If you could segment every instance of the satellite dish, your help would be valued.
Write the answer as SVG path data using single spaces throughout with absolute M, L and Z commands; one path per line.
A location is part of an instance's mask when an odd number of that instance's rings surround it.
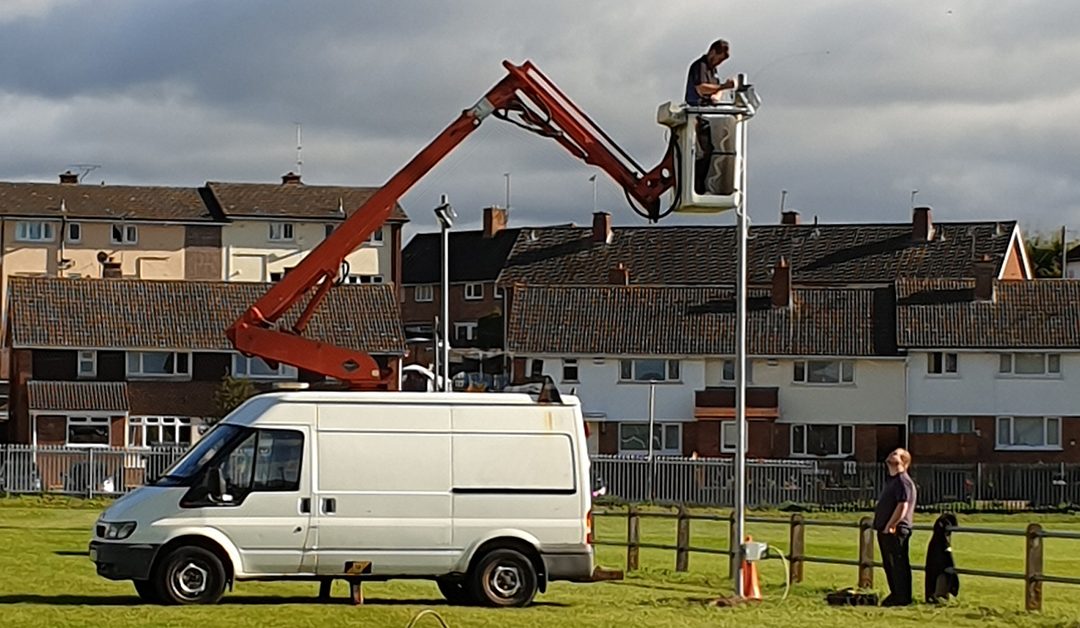
M 104 264 L 108 260 L 109 256 L 105 251 L 99 251 L 96 256 L 97 262 Z

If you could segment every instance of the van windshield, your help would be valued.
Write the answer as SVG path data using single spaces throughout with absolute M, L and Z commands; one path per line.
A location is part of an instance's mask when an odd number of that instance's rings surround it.
M 218 424 L 199 440 L 197 444 L 167 470 L 158 480 L 156 484 L 162 486 L 175 486 L 187 484 L 203 470 L 207 464 L 216 458 L 218 453 L 244 434 L 250 433 L 251 429 L 228 424 Z

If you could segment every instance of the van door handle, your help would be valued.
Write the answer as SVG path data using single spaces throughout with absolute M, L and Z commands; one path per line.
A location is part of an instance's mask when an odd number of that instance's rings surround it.
M 311 514 L 311 498 L 305 497 L 300 499 L 299 510 L 301 514 Z
M 336 498 L 323 498 L 323 512 L 326 514 L 334 514 L 336 511 Z

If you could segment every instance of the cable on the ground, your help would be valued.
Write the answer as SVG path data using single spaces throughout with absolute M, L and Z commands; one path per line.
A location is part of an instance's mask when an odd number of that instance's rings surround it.
M 789 562 L 780 548 L 772 545 L 768 545 L 768 549 L 775 552 L 780 559 L 783 565 L 785 580 L 785 589 L 781 599 L 782 600 L 786 599 L 790 591 L 791 582 L 790 577 L 790 567 Z
M 435 611 L 430 609 L 423 609 L 414 616 L 412 618 L 407 625 L 406 628 L 413 628 L 417 621 L 425 616 L 433 616 L 443 628 L 450 628 L 448 623 Z

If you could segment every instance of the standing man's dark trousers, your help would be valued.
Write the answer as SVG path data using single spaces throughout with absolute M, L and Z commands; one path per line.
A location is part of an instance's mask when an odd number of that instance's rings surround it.
M 889 534 L 879 531 L 877 535 L 879 549 L 890 593 L 882 602 L 882 606 L 904 606 L 912 604 L 912 573 L 909 556 L 909 542 L 911 531 L 905 527 L 898 527 L 896 534 Z

